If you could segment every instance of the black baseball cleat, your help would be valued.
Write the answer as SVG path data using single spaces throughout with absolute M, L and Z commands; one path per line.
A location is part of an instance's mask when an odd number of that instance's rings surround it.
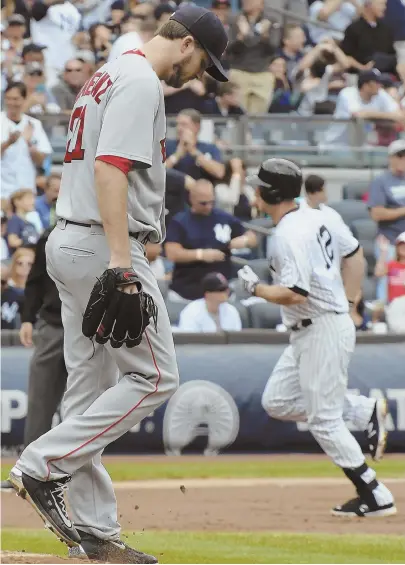
M 394 503 L 381 506 L 375 506 L 374 508 L 370 508 L 367 504 L 362 501 L 360 497 L 358 497 L 348 501 L 341 506 L 337 506 L 331 510 L 332 516 L 347 517 L 351 518 L 354 517 L 385 517 L 394 515 L 398 512 Z
M 81 546 L 69 549 L 69 557 L 77 559 L 86 559 L 111 563 L 130 564 L 155 564 L 159 562 L 155 557 L 134 549 L 121 541 L 113 541 L 103 540 L 81 530 L 77 530 L 81 538 Z
M 365 432 L 368 444 L 370 454 L 373 460 L 378 461 L 382 459 L 386 447 L 387 437 L 388 435 L 385 426 L 385 422 L 388 411 L 388 405 L 386 399 L 376 400 L 375 406 L 371 417 Z
M 29 502 L 39 515 L 47 528 L 51 531 L 62 541 L 70 547 L 76 546 L 80 544 L 81 540 L 79 535 L 68 516 L 66 509 L 64 497 L 64 492 L 67 487 L 67 483 L 72 479 L 69 476 L 59 480 L 49 481 L 40 481 L 31 477 L 24 473 L 15 466 L 10 473 L 9 479 L 18 495 Z

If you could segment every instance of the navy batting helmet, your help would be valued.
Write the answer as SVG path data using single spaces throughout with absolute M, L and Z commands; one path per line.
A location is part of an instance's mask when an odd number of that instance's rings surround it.
M 272 205 L 285 201 L 293 200 L 300 195 L 303 178 L 301 168 L 293 162 L 289 160 L 281 158 L 271 158 L 263 162 L 257 175 L 254 175 L 247 178 L 247 183 L 253 186 L 258 187 L 261 198 L 268 204 Z

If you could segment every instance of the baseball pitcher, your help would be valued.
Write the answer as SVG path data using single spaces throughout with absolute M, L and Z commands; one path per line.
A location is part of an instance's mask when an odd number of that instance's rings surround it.
M 155 278 L 145 257 L 144 244 L 149 241 L 156 243 L 164 240 L 165 146 L 166 125 L 161 80 L 174 87 L 180 87 L 192 78 L 201 78 L 205 71 L 221 82 L 228 80 L 219 59 L 227 46 L 227 36 L 221 23 L 212 12 L 193 5 L 185 5 L 176 11 L 153 39 L 138 50 L 130 51 L 100 68 L 85 84 L 77 97 L 70 120 L 60 195 L 57 204 L 58 223 L 47 244 L 47 267 L 58 288 L 62 303 L 62 317 L 65 335 L 64 351 L 68 375 L 67 391 L 64 400 L 65 421 L 25 449 L 9 477 L 17 491 L 29 501 L 51 530 L 78 553 L 97 560 L 124 563 L 156 563 L 155 558 L 132 549 L 121 541 L 115 496 L 111 480 L 101 461 L 101 454 L 106 446 L 124 434 L 168 399 L 178 388 L 178 371 L 168 315 Z M 69 491 L 70 517 L 64 503 L 64 489 L 73 476 Z M 118 382 L 118 369 L 123 376 Z

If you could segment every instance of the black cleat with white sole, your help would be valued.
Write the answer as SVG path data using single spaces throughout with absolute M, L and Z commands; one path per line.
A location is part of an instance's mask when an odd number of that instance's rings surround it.
M 64 493 L 67 487 L 67 483 L 72 479 L 69 476 L 59 480 L 49 481 L 40 481 L 20 471 L 18 468 L 14 467 L 10 473 L 9 479 L 18 495 L 29 502 L 40 516 L 44 522 L 46 527 L 52 531 L 60 540 L 66 543 L 70 548 L 79 545 L 81 540 L 79 535 L 68 516 L 65 504 Z
M 341 506 L 337 506 L 331 510 L 332 515 L 352 518 L 353 517 L 385 517 L 395 515 L 397 512 L 394 502 L 383 506 L 376 506 L 371 508 L 358 497 L 348 501 Z
M 77 559 L 87 559 L 104 562 L 126 564 L 155 564 L 159 562 L 155 557 L 134 549 L 121 541 L 113 541 L 103 540 L 81 530 L 77 530 L 81 538 L 81 546 L 69 549 L 69 557 Z
M 388 435 L 385 426 L 385 422 L 388 412 L 388 405 L 386 399 L 376 400 L 375 406 L 367 428 L 365 432 L 368 443 L 369 452 L 373 460 L 377 461 L 381 460 L 384 454 Z

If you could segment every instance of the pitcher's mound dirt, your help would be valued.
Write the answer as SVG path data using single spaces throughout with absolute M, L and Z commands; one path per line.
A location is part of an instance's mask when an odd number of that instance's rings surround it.
M 21 552 L 17 552 L 1 551 L 1 564 L 58 564 L 62 563 L 77 564 L 81 564 L 90 563 L 90 561 L 81 559 L 81 560 L 70 559 L 66 558 L 61 558 L 56 556 L 43 554 L 36 554 Z M 98 562 L 91 561 L 93 564 Z

